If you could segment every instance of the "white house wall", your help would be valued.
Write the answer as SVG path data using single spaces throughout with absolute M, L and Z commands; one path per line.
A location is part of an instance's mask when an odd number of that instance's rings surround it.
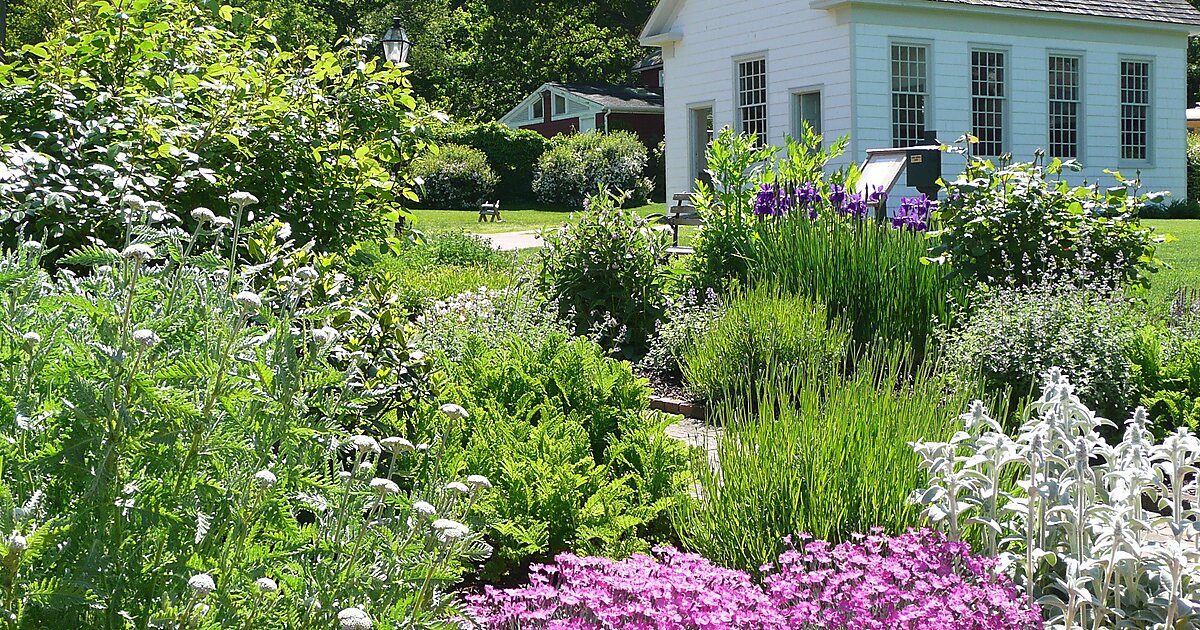
M 668 148 L 666 181 L 669 192 L 691 190 L 695 174 L 691 172 L 689 141 L 689 108 L 711 102 L 716 130 L 734 124 L 735 60 L 766 51 L 768 94 L 768 131 L 770 142 L 781 145 L 785 134 L 793 133 L 790 94 L 797 89 L 819 87 L 822 91 L 823 124 L 827 136 L 845 135 L 850 129 L 850 65 L 849 28 L 828 11 L 810 8 L 807 0 L 686 0 L 670 29 L 684 34 L 680 41 L 664 46 L 665 131 Z
M 852 150 L 861 157 L 867 148 L 891 145 L 890 42 L 895 41 L 929 42 L 932 108 L 927 114 L 927 129 L 937 130 L 941 141 L 950 142 L 970 130 L 970 51 L 972 47 L 997 47 L 1008 52 L 1008 91 L 1005 148 L 1018 160 L 1031 160 L 1034 150 L 1048 145 L 1047 57 L 1051 52 L 1076 54 L 1082 57 L 1082 102 L 1080 162 L 1086 167 L 1081 174 L 1069 176 L 1074 181 L 1114 182 L 1103 170 L 1114 169 L 1131 178 L 1140 170 L 1145 189 L 1173 191 L 1179 199 L 1186 193 L 1185 140 L 1187 34 L 1145 28 L 1038 19 L 999 12 L 988 13 L 922 9 L 854 6 L 849 12 L 853 25 L 854 71 L 858 114 L 852 129 Z M 1151 59 L 1151 116 L 1150 159 L 1143 162 L 1125 162 L 1120 159 L 1120 60 L 1127 57 Z M 962 170 L 962 157 L 946 155 L 943 161 L 943 175 L 951 177 Z M 892 196 L 917 193 L 912 190 L 896 190 Z

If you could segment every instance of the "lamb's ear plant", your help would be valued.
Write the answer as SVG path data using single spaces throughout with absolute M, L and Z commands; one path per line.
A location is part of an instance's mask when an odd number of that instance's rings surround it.
M 62 253 L 65 268 L 54 272 L 41 268 L 42 243 L 31 242 L 0 254 L 0 549 L 0 623 L 9 628 L 166 628 L 427 627 L 445 623 L 456 614 L 448 590 L 469 561 L 487 556 L 469 513 L 490 484 L 482 478 L 448 486 L 431 463 L 443 449 L 439 440 L 418 449 L 393 431 L 402 400 L 424 394 L 412 381 L 421 374 L 405 340 L 406 319 L 390 309 L 386 287 L 357 285 L 337 270 L 343 261 L 289 245 L 285 224 L 252 225 L 237 221 L 258 200 L 234 194 L 226 209 L 193 211 L 198 229 L 183 233 L 165 210 L 127 198 L 125 239 L 120 248 L 97 244 Z
M 1006 435 L 978 401 L 962 417 L 964 427 L 947 442 L 918 442 L 913 445 L 930 477 L 931 487 L 913 493 L 914 501 L 925 506 L 924 515 L 947 530 L 952 539 L 958 540 L 969 527 L 982 530 L 983 553 L 998 556 L 1032 603 L 1042 606 L 1050 628 L 1072 629 L 1196 627 L 1200 613 L 1193 604 L 1200 595 L 1200 515 L 1195 498 L 1200 439 L 1183 428 L 1157 444 L 1152 439 L 1145 410 L 1139 408 L 1127 422 L 1123 439 L 1113 446 L 1098 433 L 1108 423 L 1081 403 L 1067 377 L 1056 367 L 1048 372 L 1040 399 L 1031 406 L 1032 416 L 1013 438 Z M 1015 475 L 1015 484 L 1005 481 Z

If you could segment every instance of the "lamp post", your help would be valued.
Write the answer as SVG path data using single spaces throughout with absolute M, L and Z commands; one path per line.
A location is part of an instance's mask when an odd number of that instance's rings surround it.
M 402 64 L 406 63 L 412 44 L 398 17 L 393 17 L 392 26 L 383 34 L 382 43 L 385 57 L 387 61 L 397 64 Z

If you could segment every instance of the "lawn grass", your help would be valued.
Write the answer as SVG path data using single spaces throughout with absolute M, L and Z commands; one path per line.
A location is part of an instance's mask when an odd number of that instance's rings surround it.
M 565 222 L 574 220 L 578 213 L 568 211 L 524 208 L 502 209 L 503 222 L 478 222 L 478 212 L 473 210 L 453 210 L 419 209 L 413 211 L 417 218 L 416 228 L 427 233 L 441 231 L 462 230 L 468 232 L 482 234 L 535 230 L 539 230 L 560 225 Z M 652 203 L 633 209 L 641 216 L 665 212 L 666 203 Z
M 1153 226 L 1158 232 L 1172 235 L 1176 240 L 1158 246 L 1157 255 L 1171 267 L 1152 276 L 1152 285 L 1148 297 L 1150 305 L 1155 312 L 1164 313 L 1179 289 L 1184 288 L 1200 289 L 1200 220 L 1162 219 L 1142 221 L 1145 225 Z

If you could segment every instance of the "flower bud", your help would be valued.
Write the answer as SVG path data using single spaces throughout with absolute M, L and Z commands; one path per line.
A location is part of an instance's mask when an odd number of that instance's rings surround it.
M 254 479 L 262 489 L 268 489 L 276 485 L 278 480 L 275 474 L 268 470 L 263 469 L 254 474 Z
M 11 554 L 20 554 L 28 549 L 28 543 L 26 538 L 19 534 L 13 534 L 8 541 L 8 549 Z
M 213 578 L 207 573 L 193 575 L 188 581 L 188 585 L 197 597 L 202 598 L 208 595 L 216 588 Z
M 150 349 L 157 345 L 162 340 L 154 331 L 146 329 L 140 329 L 132 332 L 132 339 L 144 349 Z
M 191 211 L 190 215 L 192 219 L 201 224 L 214 223 L 217 219 L 215 213 L 204 207 L 197 207 Z
M 320 345 L 329 345 L 333 343 L 337 340 L 339 333 L 337 329 L 327 326 L 323 326 L 323 327 L 313 330 L 312 335 L 315 342 Z
M 362 609 L 355 607 L 350 607 L 342 610 L 338 613 L 338 621 L 341 630 L 371 630 L 373 623 L 369 616 Z
M 262 308 L 262 302 L 260 296 L 253 292 L 249 291 L 242 291 L 235 296 L 235 302 L 244 310 L 248 312 L 256 312 Z
M 128 246 L 121 254 L 124 258 L 140 263 L 145 263 L 153 259 L 156 255 L 154 249 L 149 245 L 142 243 L 139 243 Z
M 41 338 L 40 334 L 34 331 L 30 331 L 25 333 L 22 337 L 23 340 L 27 349 L 31 350 L 41 343 Z
M 264 594 L 277 592 L 279 588 L 277 583 L 272 579 L 268 577 L 261 577 L 256 580 L 256 584 L 260 592 Z

